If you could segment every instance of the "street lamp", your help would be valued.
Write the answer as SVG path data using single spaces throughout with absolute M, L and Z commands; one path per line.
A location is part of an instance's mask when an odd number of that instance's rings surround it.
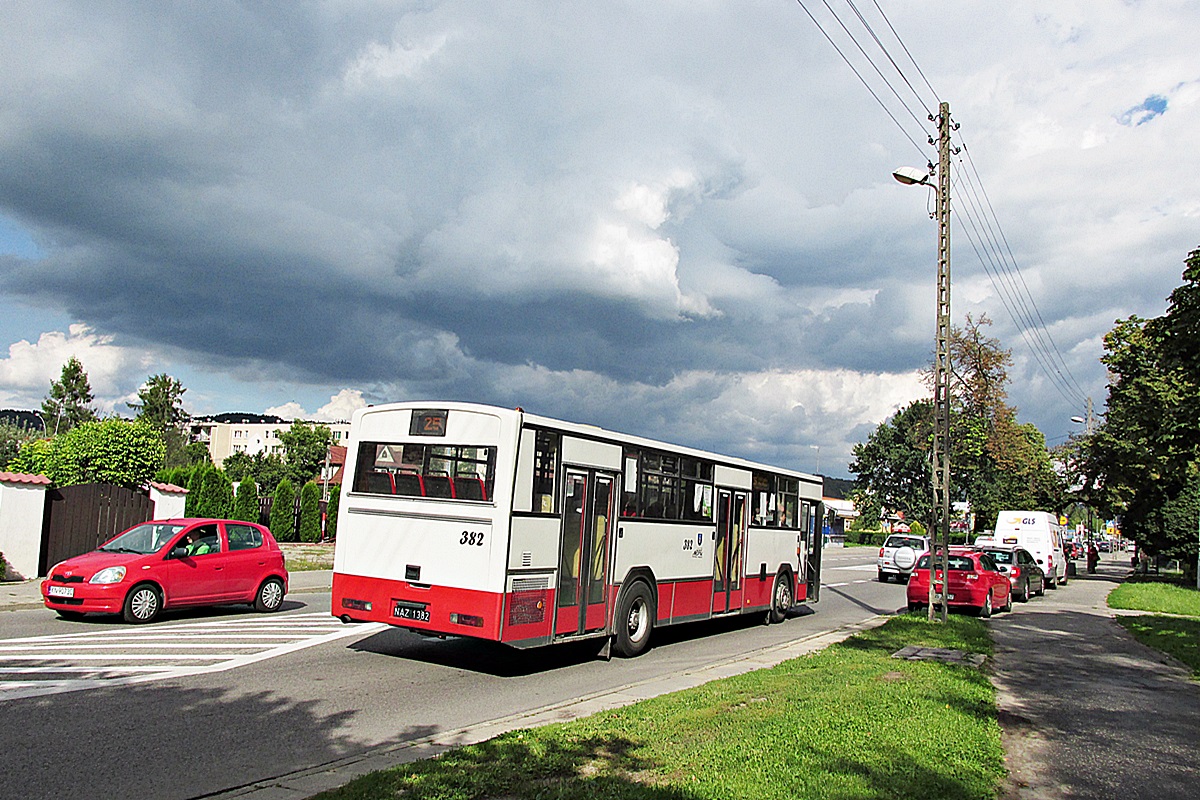
M 940 620 L 946 623 L 948 611 L 945 595 L 948 585 L 948 564 L 950 505 L 950 368 L 949 339 L 951 319 L 950 300 L 950 139 L 951 125 L 949 103 L 941 102 L 937 119 L 939 160 L 936 170 L 933 165 L 925 172 L 913 167 L 900 167 L 893 172 L 893 178 L 905 185 L 923 185 L 935 190 L 938 234 L 937 288 L 936 297 L 936 345 L 934 369 L 934 410 L 935 420 L 932 455 L 934 510 L 934 547 L 930 565 L 929 620 L 933 622 L 935 603 L 940 602 Z M 942 568 L 942 592 L 938 592 L 934 581 L 939 561 Z M 930 180 L 936 175 L 936 185 Z

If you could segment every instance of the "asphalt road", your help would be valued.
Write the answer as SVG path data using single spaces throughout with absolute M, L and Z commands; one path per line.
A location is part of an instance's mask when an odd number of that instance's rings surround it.
M 822 599 L 778 625 L 763 625 L 759 616 L 656 630 L 652 649 L 637 659 L 599 660 L 594 645 L 553 647 L 528 652 L 469 640 L 428 639 L 396 629 L 365 627 L 335 641 L 294 644 L 256 659 L 217 661 L 218 669 L 140 681 L 0 701 L 0 779 L 9 798 L 56 798 L 82 795 L 115 798 L 199 798 L 373 749 L 528 711 L 816 634 L 905 607 L 904 585 L 875 582 L 874 549 L 826 550 Z M 163 640 L 199 659 L 228 631 L 268 621 L 304 626 L 328 613 L 328 593 L 291 595 L 281 615 L 258 615 L 235 609 L 176 614 L 165 620 Z M 132 634 L 128 626 L 110 621 L 65 622 L 42 609 L 5 612 L 3 639 L 68 634 L 66 642 L 90 648 L 92 639 Z M 122 639 L 119 649 L 135 666 L 152 644 Z M 16 642 L 17 652 L 35 645 Z

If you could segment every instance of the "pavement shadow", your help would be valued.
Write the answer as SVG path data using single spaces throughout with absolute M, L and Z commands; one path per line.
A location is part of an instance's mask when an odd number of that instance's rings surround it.
M 596 639 L 561 643 L 530 649 L 520 649 L 499 643 L 467 638 L 427 636 L 398 628 L 391 628 L 350 643 L 348 649 L 470 671 L 505 678 L 515 678 L 567 668 L 599 659 L 604 640 Z M 651 650 L 661 650 L 683 642 L 735 633 L 763 625 L 764 612 L 667 626 L 653 629 Z M 801 608 L 788 613 L 789 620 L 814 614 L 813 609 Z
M 175 681 L 88 690 L 85 704 L 57 694 L 0 703 L 0 769 L 7 798 L 61 798 L 78 796 L 83 785 L 87 794 L 115 798 L 150 798 L 176 800 L 206 796 L 359 754 L 382 744 L 355 739 L 355 711 L 323 713 L 321 700 L 292 701 L 276 692 L 188 687 L 186 691 Z M 396 732 L 394 743 L 420 739 L 437 733 L 436 729 L 418 725 Z
M 1034 740 L 1045 761 L 1014 777 L 1061 791 L 1066 787 L 1070 796 L 1140 798 L 1195 798 L 1196 753 L 1200 750 L 1200 687 L 1160 653 L 1138 642 L 1108 615 L 1046 604 L 1015 615 L 994 617 L 989 625 L 996 647 L 991 669 L 1001 693 L 1002 724 L 1008 737 L 1016 737 L 1014 747 L 1022 747 L 1022 738 Z M 1082 582 L 1121 582 L 1101 573 L 1076 577 Z M 1017 792 L 1010 796 L 1039 796 Z

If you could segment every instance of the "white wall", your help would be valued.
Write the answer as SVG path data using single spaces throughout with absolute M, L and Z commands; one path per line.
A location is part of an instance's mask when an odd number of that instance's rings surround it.
M 163 519 L 180 518 L 184 516 L 186 492 L 182 493 L 174 492 L 168 493 L 151 486 L 149 492 L 150 498 L 154 504 L 154 519 Z
M 8 574 L 4 577 L 12 579 L 25 579 L 37 577 L 40 556 L 46 485 L 0 482 L 0 551 L 8 565 Z

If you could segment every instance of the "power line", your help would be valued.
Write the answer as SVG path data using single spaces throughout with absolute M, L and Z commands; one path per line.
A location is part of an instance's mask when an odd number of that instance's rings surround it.
M 863 76 L 829 34 L 804 3 L 803 0 L 797 0 L 797 2 L 808 16 L 813 23 L 819 29 L 826 39 L 834 48 L 879 105 L 917 150 L 923 158 L 928 158 L 927 154 L 887 106 Z M 906 107 L 906 108 L 912 116 L 912 111 Z M 837 18 L 836 12 L 833 17 Z M 854 40 L 853 34 L 850 39 Z M 829 8 L 827 2 L 825 7 Z M 839 18 L 839 24 L 842 24 Z M 872 61 L 872 66 L 875 66 Z M 855 43 L 857 46 L 857 39 Z M 845 29 L 844 25 L 841 26 Z
M 967 160 L 960 159 L 956 173 L 967 188 L 961 210 L 954 213 L 966 225 L 963 229 L 998 296 L 1034 359 L 1064 399 L 1073 404 L 1081 403 L 1087 396 L 1071 372 L 1057 346 L 1024 278 L 965 142 L 958 136 Z M 884 111 L 925 159 L 927 154 L 896 116 L 804 2 L 796 0 L 801 7 Z M 861 41 L 827 0 L 820 0 L 825 8 L 907 113 L 925 130 L 923 123 Z M 935 117 L 927 112 L 928 104 L 853 0 L 844 0 L 859 23 L 932 121 Z M 877 1 L 872 0 L 872 4 L 930 93 L 940 101 L 940 97 Z M 929 145 L 935 142 L 928 136 Z

